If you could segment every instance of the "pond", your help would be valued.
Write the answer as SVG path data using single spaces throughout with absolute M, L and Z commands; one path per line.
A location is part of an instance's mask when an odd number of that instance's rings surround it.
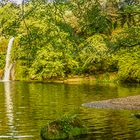
M 133 116 L 134 113 L 140 113 L 140 110 L 131 111 L 133 110 L 123 110 L 103 109 L 99 109 L 89 108 L 81 106 L 84 102 L 85 103 L 93 101 L 123 97 L 140 94 L 140 86 L 136 85 L 128 85 L 120 86 L 112 84 L 103 84 L 99 83 L 93 84 L 89 83 L 77 84 L 76 83 L 70 84 L 52 83 L 26 82 L 0 82 L 0 139 L 7 139 L 11 140 L 15 139 L 26 140 L 41 140 L 40 135 L 40 131 L 41 127 L 48 123 L 49 121 L 54 120 L 60 118 L 64 115 L 74 114 L 78 114 L 90 130 L 92 134 L 87 138 L 83 138 L 83 140 L 119 140 L 125 139 L 129 140 L 140 139 L 140 120 Z

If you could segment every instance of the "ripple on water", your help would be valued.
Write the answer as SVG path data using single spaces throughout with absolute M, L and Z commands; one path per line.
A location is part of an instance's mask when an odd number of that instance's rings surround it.
M 109 109 L 98 109 L 83 107 L 81 107 L 81 104 L 88 102 L 100 100 L 104 100 L 112 98 L 120 97 L 126 95 L 136 95 L 140 93 L 140 88 L 134 88 L 136 89 L 131 91 L 132 87 L 121 87 L 106 85 L 87 85 L 89 84 L 79 85 L 52 84 L 44 83 L 9 82 L 10 86 L 6 87 L 5 88 L 4 83 L 0 83 L 0 134 L 4 136 L 11 136 L 15 135 L 20 136 L 30 135 L 34 138 L 22 138 L 25 140 L 40 140 L 40 128 L 45 125 L 49 121 L 57 119 L 61 117 L 65 114 L 78 114 L 80 117 L 90 129 L 91 134 L 80 139 L 81 140 L 108 140 L 127 139 L 133 140 L 132 137 L 135 139 L 140 139 L 140 120 L 132 116 L 132 114 L 140 112 L 136 111 L 125 111 Z M 7 100 L 10 97 L 10 105 L 13 106 L 9 108 Z M 10 96 L 5 95 L 10 92 Z M 12 139 L 11 137 L 6 139 Z M 7 90 L 4 89 L 7 88 Z

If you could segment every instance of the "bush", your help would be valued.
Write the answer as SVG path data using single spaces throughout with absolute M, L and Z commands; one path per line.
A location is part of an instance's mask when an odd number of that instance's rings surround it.
M 106 52 L 107 52 L 107 48 L 106 44 L 104 40 L 104 37 L 101 35 L 97 35 L 99 34 L 95 35 L 94 35 L 86 39 L 86 41 L 82 44 L 80 46 L 81 51 L 80 52 L 79 56 L 81 67 L 81 72 L 84 73 L 84 72 L 87 73 L 92 74 L 90 73 L 95 73 L 100 71 L 104 71 L 106 68 L 107 60 L 108 58 Z
M 129 29 L 125 28 L 121 31 L 116 33 L 117 34 L 112 35 L 111 38 L 110 45 L 111 49 L 118 50 L 121 48 L 129 48 L 134 47 L 138 45 L 140 45 L 140 38 L 139 40 L 140 36 L 140 27 L 138 26 L 133 26 L 130 28 Z
M 64 77 L 64 65 L 62 61 L 62 53 L 60 52 L 55 52 L 43 49 L 43 50 L 38 51 L 38 54 L 36 59 L 33 63 L 30 70 L 30 75 L 31 79 L 33 77 L 35 78 L 33 79 L 42 80 L 53 78 L 60 77 Z
M 14 68 L 15 74 L 14 72 L 15 75 L 15 79 L 18 80 L 28 80 L 29 74 L 29 66 L 28 68 L 27 62 L 26 62 L 22 60 L 23 61 L 19 60 L 21 61 L 17 61 Z
M 124 82 L 128 81 L 126 82 L 140 82 L 140 47 L 138 46 L 136 46 L 136 47 L 124 49 L 121 49 L 119 53 L 116 56 L 117 61 L 118 59 L 118 77 L 120 81 Z

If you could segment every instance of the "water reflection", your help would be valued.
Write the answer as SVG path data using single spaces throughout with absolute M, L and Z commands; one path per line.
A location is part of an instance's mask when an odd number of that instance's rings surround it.
M 16 90 L 16 86 L 15 82 L 14 82 L 6 81 L 8 82 L 3 82 L 3 92 L 4 98 L 3 102 L 4 108 L 3 112 L 5 116 L 2 121 L 0 119 L 0 126 L 2 126 L 3 133 L 0 133 L 0 140 L 1 138 L 4 139 L 22 139 L 26 140 L 33 139 L 33 137 L 30 132 L 28 135 L 25 131 L 27 129 L 23 127 L 27 126 L 27 122 L 31 122 L 30 121 L 28 118 L 26 118 L 26 114 L 28 114 L 28 112 L 25 113 L 25 106 L 23 108 L 19 105 L 15 105 L 15 101 L 19 102 L 18 101 L 18 93 L 17 95 L 14 91 Z M 23 118 L 27 119 L 28 119 L 28 120 L 24 122 L 23 119 Z M 22 117 L 20 116 L 20 120 L 19 118 L 19 114 L 20 115 L 22 115 Z M 1 90 L 0 88 L 0 92 L 1 94 Z M 3 108 L 1 105 L 0 107 Z M 21 103 L 21 100 L 20 101 Z M 1 111 L 1 108 L 0 110 Z M 1 115 L 1 112 L 0 113 Z
M 11 86 L 10 82 L 4 82 L 4 89 L 5 93 L 4 91 L 5 97 L 5 104 L 6 114 L 8 121 L 8 125 L 11 132 L 12 134 L 13 130 L 14 117 L 13 112 L 13 104 L 12 97 L 11 92 L 12 94 L 11 90 Z
M 93 85 L 83 84 L 79 85 L 73 84 L 72 85 L 66 84 L 39 83 L 26 82 L 0 82 L 0 139 L 4 136 L 3 139 L 5 138 L 15 140 L 15 139 L 34 140 L 40 140 L 40 128 L 49 122 L 48 121 L 57 119 L 61 117 L 65 114 L 78 114 L 85 123 L 90 129 L 91 133 L 92 133 L 91 138 L 79 139 L 81 140 L 85 140 L 100 139 L 98 140 L 107 139 L 115 140 L 120 139 L 140 139 L 140 123 L 139 119 L 132 117 L 135 112 L 127 111 L 120 111 L 114 110 L 100 109 L 86 108 L 81 106 L 81 104 L 88 102 L 100 100 L 104 100 L 113 98 L 122 97 L 133 95 L 138 95 L 140 92 L 140 86 L 136 87 L 122 87 L 114 85 L 109 85 L 97 84 Z M 28 136 L 34 136 L 31 138 Z

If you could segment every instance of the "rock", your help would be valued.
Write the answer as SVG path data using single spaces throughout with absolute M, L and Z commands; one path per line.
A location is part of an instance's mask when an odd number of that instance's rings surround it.
M 139 103 L 140 99 L 140 95 L 135 95 L 137 96 L 131 96 L 120 98 L 111 99 L 99 101 L 96 101 L 88 103 L 82 104 L 82 106 L 84 106 L 94 108 L 107 108 L 119 110 L 123 109 L 124 110 L 140 110 L 140 101 Z
M 40 135 L 41 135 L 42 140 L 61 140 L 59 139 L 63 140 L 65 139 L 67 140 L 71 138 L 81 136 L 79 135 L 87 134 L 87 128 L 83 126 L 80 120 L 75 116 L 66 116 L 61 119 L 53 121 L 49 123 L 41 129 Z

